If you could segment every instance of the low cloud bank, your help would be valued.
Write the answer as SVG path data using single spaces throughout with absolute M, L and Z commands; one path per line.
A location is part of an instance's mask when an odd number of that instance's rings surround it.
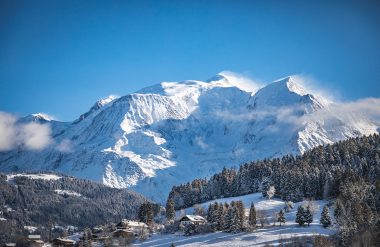
M 325 108 L 321 109 L 309 114 L 304 114 L 302 107 L 289 106 L 283 107 L 267 107 L 258 111 L 249 111 L 243 110 L 240 112 L 220 111 L 215 113 L 216 117 L 222 118 L 231 121 L 252 121 L 261 120 L 265 118 L 273 118 L 279 123 L 285 123 L 297 128 L 304 126 L 307 122 L 322 122 L 326 123 L 338 120 L 344 123 L 357 126 L 364 122 L 371 123 L 380 127 L 380 98 L 366 98 L 350 102 L 331 103 Z
M 0 112 L 0 151 L 8 151 L 20 146 L 30 150 L 41 150 L 48 146 L 52 142 L 51 135 L 51 129 L 49 124 L 41 124 L 33 122 L 29 123 L 17 123 L 17 119 L 14 115 L 4 112 Z

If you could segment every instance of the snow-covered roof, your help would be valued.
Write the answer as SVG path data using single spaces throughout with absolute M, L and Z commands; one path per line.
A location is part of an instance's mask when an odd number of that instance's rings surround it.
M 143 222 L 133 221 L 125 219 L 121 219 L 123 220 L 116 226 L 122 225 L 130 227 L 149 227 Z
M 57 238 L 52 241 L 57 242 L 70 243 L 74 244 L 77 242 L 75 241 L 70 239 L 62 238 Z
M 193 222 L 203 222 L 207 221 L 201 216 L 197 215 L 186 215 L 179 220 L 181 221 L 187 221 L 189 220 Z
M 28 238 L 31 239 L 39 239 L 42 237 L 39 235 L 28 235 Z

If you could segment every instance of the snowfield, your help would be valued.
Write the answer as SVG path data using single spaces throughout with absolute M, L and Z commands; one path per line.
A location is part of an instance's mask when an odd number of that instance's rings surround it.
M 54 174 L 44 174 L 40 173 L 42 174 L 11 174 L 7 175 L 7 180 L 8 182 L 12 182 L 12 180 L 16 177 L 26 177 L 30 179 L 34 179 L 51 180 L 57 180 L 63 178 Z
M 72 196 L 76 197 L 80 197 L 83 196 L 79 193 L 73 191 L 65 190 L 55 189 L 57 190 L 53 190 L 58 194 L 61 195 Z
M 200 204 L 206 211 L 209 204 L 215 202 L 222 203 L 242 200 L 246 210 L 246 215 L 248 216 L 250 206 L 252 202 L 255 204 L 256 211 L 263 210 L 266 214 L 270 224 L 262 228 L 258 226 L 257 230 L 253 232 L 243 232 L 234 234 L 232 233 L 219 232 L 189 236 L 184 236 L 181 234 L 155 234 L 143 243 L 137 243 L 136 246 L 169 246 L 173 243 L 177 246 L 241 246 L 263 246 L 267 244 L 278 245 L 280 242 L 289 241 L 293 238 L 299 238 L 317 235 L 322 235 L 327 236 L 336 233 L 336 230 L 332 227 L 325 229 L 319 222 L 320 216 L 324 205 L 329 202 L 322 200 L 313 201 L 313 206 L 315 211 L 313 219 L 313 223 L 309 226 L 300 227 L 295 221 L 298 206 L 309 202 L 305 201 L 295 203 L 291 211 L 286 213 L 286 221 L 285 225 L 279 226 L 279 222 L 273 227 L 272 219 L 273 215 L 284 208 L 285 202 L 279 199 L 272 199 L 270 200 L 262 198 L 261 192 L 237 197 L 222 198 Z M 184 214 L 193 214 L 193 206 L 187 209 L 176 211 L 177 218 Z M 330 208 L 330 216 L 333 220 L 333 213 Z

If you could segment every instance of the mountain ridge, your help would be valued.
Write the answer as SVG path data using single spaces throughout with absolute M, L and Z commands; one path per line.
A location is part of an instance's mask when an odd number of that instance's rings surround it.
M 7 172 L 22 170 L 53 170 L 80 177 L 100 181 L 109 186 L 119 188 L 129 187 L 154 200 L 161 201 L 167 197 L 172 185 L 213 174 L 224 166 L 231 167 L 248 161 L 281 156 L 287 154 L 298 154 L 317 146 L 361 135 L 375 133 L 378 126 L 361 118 L 362 126 L 357 126 L 340 120 L 338 116 L 328 120 L 313 118 L 315 113 L 330 109 L 331 102 L 308 92 L 296 83 L 293 77 L 285 77 L 259 89 L 254 93 L 235 87 L 244 83 L 237 77 L 223 76 L 223 72 L 205 82 L 193 80 L 181 82 L 162 82 L 122 97 L 113 97 L 98 101 L 88 111 L 72 122 L 59 122 L 54 120 L 42 122 L 51 126 L 54 145 L 38 152 L 20 149 L 16 151 L 0 152 L 0 170 Z

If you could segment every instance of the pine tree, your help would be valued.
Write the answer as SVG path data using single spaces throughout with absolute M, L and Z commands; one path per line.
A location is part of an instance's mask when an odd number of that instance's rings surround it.
M 226 212 L 226 210 L 223 204 L 221 203 L 219 206 L 217 216 L 217 222 L 216 220 L 217 224 L 217 230 L 223 230 L 224 224 L 224 216 Z
M 303 206 L 299 206 L 297 209 L 296 217 L 295 222 L 299 224 L 301 226 L 303 226 L 304 225 L 306 221 L 305 216 L 305 210 Z
M 145 202 L 140 206 L 138 214 L 138 217 L 140 221 L 145 223 L 149 226 L 151 226 L 153 223 L 154 212 L 153 211 L 153 207 L 152 203 L 148 202 Z
M 231 230 L 232 224 L 233 226 L 234 214 L 234 207 L 231 206 L 231 204 L 228 208 L 226 215 L 225 213 L 224 224 L 224 229 L 226 232 L 230 232 Z
M 212 203 L 210 203 L 208 207 L 207 214 L 207 221 L 211 223 L 213 221 L 213 217 L 214 213 L 213 212 L 213 208 L 214 208 Z
M 285 214 L 284 210 L 280 210 L 280 212 L 278 214 L 277 218 L 277 222 L 281 223 L 280 224 L 281 227 L 282 222 L 284 225 L 286 221 Z
M 256 212 L 255 207 L 253 201 L 251 204 L 249 215 L 249 225 L 252 227 L 256 227 L 257 220 L 256 217 Z
M 331 223 L 331 217 L 329 215 L 329 210 L 327 206 L 325 205 L 323 208 L 321 215 L 320 222 L 323 226 L 325 228 L 326 228 L 331 225 L 332 221 Z
M 307 206 L 306 211 L 304 211 L 305 215 L 305 221 L 308 225 L 309 226 L 311 225 L 309 224 L 313 222 L 313 215 L 311 211 L 310 206 Z
M 231 226 L 230 224 L 229 232 L 235 233 L 240 231 L 241 229 L 238 208 L 235 204 L 235 206 L 233 206 L 231 212 L 232 210 Z
M 167 201 L 166 208 L 166 217 L 168 221 L 171 221 L 175 219 L 175 211 L 174 206 L 174 202 L 171 198 Z
M 236 202 L 236 214 L 238 222 L 238 228 L 239 230 L 243 230 L 245 226 L 246 216 L 245 218 L 244 206 L 243 202 L 240 200 Z
M 265 179 L 264 177 L 261 185 L 261 189 L 263 198 L 266 198 L 268 196 L 267 191 L 268 191 L 270 187 L 270 183 L 269 178 L 266 177 Z

